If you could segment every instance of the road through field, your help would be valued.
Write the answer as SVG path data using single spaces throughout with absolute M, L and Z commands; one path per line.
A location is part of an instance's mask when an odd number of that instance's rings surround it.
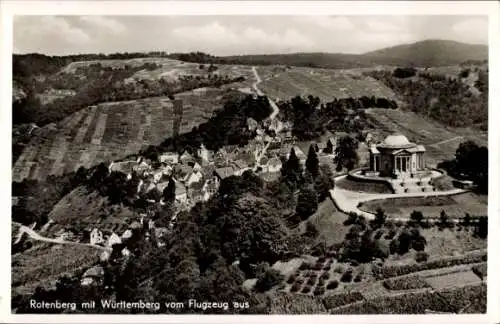
M 26 233 L 31 239 L 50 243 L 61 244 L 66 244 L 86 246 L 92 247 L 103 250 L 111 250 L 110 248 L 92 244 L 83 243 L 67 241 L 61 239 L 57 239 L 44 237 L 40 235 L 36 232 L 30 228 L 19 223 L 13 222 L 16 224 L 20 226 L 19 233 L 17 239 L 15 243 L 18 243 L 22 237 L 23 233 Z

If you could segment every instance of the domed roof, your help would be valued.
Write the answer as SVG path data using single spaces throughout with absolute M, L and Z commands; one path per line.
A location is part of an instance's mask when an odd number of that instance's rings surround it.
M 410 144 L 409 140 L 403 135 L 401 134 L 394 134 L 386 137 L 384 141 L 384 144 L 390 146 L 404 146 Z

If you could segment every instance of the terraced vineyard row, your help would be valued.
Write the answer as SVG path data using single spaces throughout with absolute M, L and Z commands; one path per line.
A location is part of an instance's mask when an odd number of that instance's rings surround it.
M 81 166 L 88 168 L 101 162 L 118 159 L 137 152 L 148 145 L 157 145 L 167 138 L 172 135 L 173 115 L 173 103 L 166 97 L 156 97 L 140 100 L 100 104 L 79 111 L 58 123 L 56 130 L 48 131 L 48 135 L 42 137 L 34 136 L 25 148 L 13 167 L 13 181 L 21 181 L 26 178 L 31 179 L 43 179 L 50 175 L 55 175 L 75 171 Z M 178 98 L 183 100 L 184 110 L 180 133 L 190 132 L 193 127 L 207 120 L 212 116 L 213 112 L 221 107 L 222 95 L 223 90 L 215 89 L 208 89 L 203 92 L 190 92 L 179 94 Z

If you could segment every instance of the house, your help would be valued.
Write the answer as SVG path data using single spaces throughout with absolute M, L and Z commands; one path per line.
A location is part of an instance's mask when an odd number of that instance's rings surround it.
M 122 241 L 118 235 L 113 232 L 108 239 L 107 246 L 111 247 L 112 246 L 116 244 L 121 244 L 122 242 Z
M 215 194 L 217 192 L 218 188 L 218 182 L 213 180 L 214 179 L 208 179 L 204 184 L 202 189 L 203 199 L 205 201 L 209 200 L 211 196 Z
M 233 167 L 230 166 L 228 167 L 217 168 L 214 173 L 214 174 L 217 179 L 217 181 L 220 181 L 226 178 L 234 175 L 235 171 L 233 168 Z
M 99 229 L 95 228 L 91 231 L 90 236 L 90 244 L 94 245 L 98 244 L 102 244 L 104 241 L 103 235 L 101 231 Z
M 272 157 L 267 163 L 267 172 L 271 172 L 271 173 L 275 172 L 279 172 L 281 170 L 282 164 L 281 160 L 277 157 Z
M 143 227 L 142 226 L 139 222 L 135 221 L 130 225 L 130 229 L 133 230 L 139 230 Z
M 126 230 L 126 231 L 122 233 L 121 237 L 122 241 L 126 240 L 131 238 L 133 234 L 131 230 L 129 229 Z
M 202 164 L 206 164 L 210 163 L 213 159 L 213 152 L 206 149 L 206 148 L 203 143 L 201 146 L 198 150 L 197 153 L 198 158 L 200 158 L 202 162 Z
M 235 175 L 239 175 L 243 174 L 243 172 L 249 169 L 250 169 L 247 163 L 244 161 L 240 159 L 237 160 L 233 162 L 234 168 L 234 173 Z
M 124 248 L 123 248 L 121 252 L 122 256 L 127 257 L 131 256 L 130 255 L 130 249 L 129 251 L 126 247 Z
M 104 275 L 104 269 L 100 266 L 94 266 L 86 271 L 82 276 L 81 285 L 86 286 L 94 284 L 98 285 L 102 283 Z
M 179 159 L 180 163 L 187 164 L 189 162 L 195 162 L 195 159 L 188 151 L 184 151 L 179 157 Z
M 192 170 L 194 171 L 187 175 L 185 182 L 186 186 L 190 186 L 201 181 L 203 177 L 203 174 L 198 170 Z
M 185 186 L 180 182 L 178 182 L 174 180 L 175 182 L 175 198 L 176 202 L 181 203 L 186 203 L 187 201 L 187 191 Z
M 180 181 L 184 181 L 186 180 L 188 175 L 193 171 L 193 167 L 187 164 L 177 164 L 174 168 L 173 173 L 177 180 L 178 178 L 179 180 Z M 194 163 L 190 165 L 194 165 Z
M 161 163 L 173 164 L 177 164 L 179 161 L 179 154 L 175 152 L 165 152 L 158 156 L 158 161 Z
M 317 153 L 322 153 L 325 149 L 326 147 L 327 149 L 327 143 L 325 142 L 319 142 L 314 145 L 314 148 Z

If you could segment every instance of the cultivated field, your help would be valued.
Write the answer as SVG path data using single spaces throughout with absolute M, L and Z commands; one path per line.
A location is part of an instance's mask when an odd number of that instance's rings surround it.
M 375 212 L 378 208 L 382 208 L 389 217 L 402 217 L 409 216 L 413 210 L 421 211 L 426 217 L 439 217 L 443 209 L 449 217 L 464 217 L 466 213 L 477 216 L 487 215 L 487 197 L 478 195 L 473 193 L 458 194 L 460 195 L 447 196 L 398 198 L 378 200 L 368 201 L 361 206 L 362 211 Z
M 403 134 L 412 142 L 425 145 L 426 150 L 425 157 L 427 166 L 435 166 L 441 161 L 454 158 L 455 152 L 459 144 L 467 140 L 473 140 L 479 145 L 487 145 L 487 132 L 467 129 L 454 129 L 444 126 L 438 122 L 427 119 L 409 111 L 382 109 L 375 108 L 366 110 L 367 115 L 373 118 L 377 125 L 382 138 L 394 132 L 399 132 Z
M 173 103 L 166 97 L 156 97 L 144 99 L 120 102 L 106 103 L 80 110 L 66 118 L 57 124 L 54 130 L 47 130 L 47 134 L 42 137 L 34 136 L 25 148 L 13 167 L 13 181 L 21 181 L 25 178 L 32 179 L 43 179 L 52 174 L 58 174 L 75 171 L 81 166 L 90 167 L 104 161 L 116 160 L 132 154 L 149 145 L 157 145 L 172 135 L 173 127 Z M 193 127 L 209 119 L 215 111 L 221 108 L 223 103 L 223 97 L 228 90 L 205 88 L 175 95 L 182 100 L 184 109 L 180 130 L 180 134 L 191 131 Z
M 368 96 L 383 97 L 389 99 L 396 100 L 394 92 L 380 82 L 374 79 L 349 70 L 345 71 L 325 69 L 319 69 L 295 67 L 291 69 L 278 69 L 275 67 L 259 67 L 257 70 L 263 81 L 259 86 L 264 93 L 275 99 L 283 100 L 287 100 L 298 95 L 305 96 L 309 95 L 318 96 L 321 100 L 326 102 L 330 101 L 334 98 L 356 97 Z

